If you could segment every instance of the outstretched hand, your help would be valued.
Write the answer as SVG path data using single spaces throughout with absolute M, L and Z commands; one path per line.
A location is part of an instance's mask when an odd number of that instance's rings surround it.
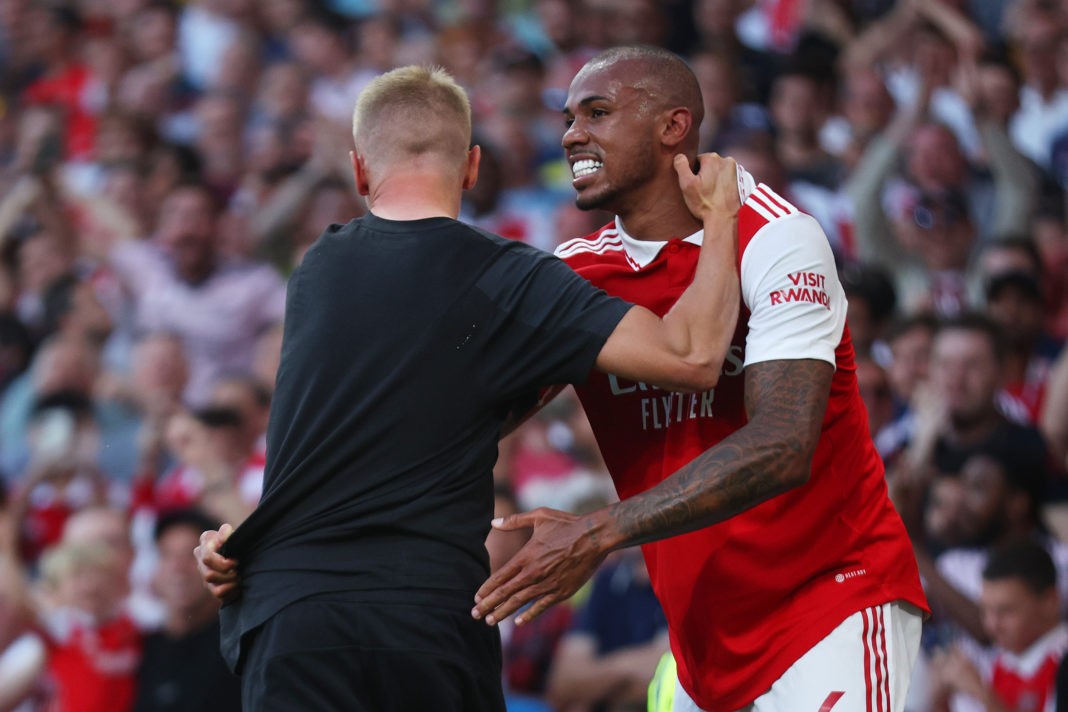
M 687 157 L 681 154 L 674 156 L 674 167 L 678 175 L 680 187 L 688 208 L 695 217 L 703 222 L 718 218 L 730 218 L 736 215 L 741 206 L 740 189 L 736 163 L 733 158 L 719 156 L 715 153 L 706 153 L 698 156 L 698 172 L 694 172 Z
M 219 549 L 235 529 L 229 524 L 223 524 L 218 531 L 212 530 L 203 532 L 200 538 L 200 545 L 195 548 L 194 552 L 202 578 L 213 595 L 221 601 L 228 602 L 238 596 L 240 579 L 237 570 L 237 561 L 224 557 L 219 553 Z
M 533 604 L 516 618 L 516 625 L 522 625 L 532 620 L 556 603 L 567 600 L 593 575 L 609 551 L 598 545 L 599 527 L 591 516 L 579 516 L 543 507 L 530 512 L 517 514 L 492 521 L 495 528 L 505 530 L 533 527 L 534 531 L 526 545 L 482 585 L 476 594 L 472 615 L 477 619 L 485 618 L 487 624 L 494 625 L 534 600 Z

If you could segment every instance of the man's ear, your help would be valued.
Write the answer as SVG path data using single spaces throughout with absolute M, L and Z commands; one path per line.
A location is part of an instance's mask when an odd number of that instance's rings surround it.
M 468 151 L 462 186 L 463 190 L 467 190 L 475 186 L 477 181 L 481 155 L 480 147 L 474 144 Z
M 664 112 L 660 138 L 663 145 L 674 153 L 676 148 L 690 136 L 691 129 L 696 129 L 693 125 L 693 116 L 689 109 L 682 107 L 677 107 Z
M 352 163 L 355 183 L 358 193 L 363 196 L 369 195 L 369 178 L 367 169 L 363 157 L 358 154 L 354 151 L 350 151 L 350 156 Z

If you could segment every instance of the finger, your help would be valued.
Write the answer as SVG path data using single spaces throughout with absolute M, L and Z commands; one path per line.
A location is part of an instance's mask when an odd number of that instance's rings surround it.
M 560 601 L 556 595 L 550 594 L 538 597 L 531 606 L 516 617 L 515 624 L 518 626 L 524 625 L 532 621 L 554 605 Z
M 532 585 L 518 590 L 493 609 L 485 618 L 487 625 L 496 625 L 521 609 L 529 603 L 541 598 L 544 592 L 536 586 Z
M 676 154 L 673 160 L 673 165 L 681 181 L 693 177 L 695 174 L 691 167 L 689 160 L 684 154 Z M 698 157 L 699 164 L 702 157 Z
M 494 577 L 489 580 L 476 592 L 475 605 L 472 611 L 472 615 L 476 620 L 481 619 L 489 613 L 512 593 L 515 586 L 508 576 Z
M 209 590 L 212 594 L 212 595 L 221 600 L 225 600 L 229 598 L 236 592 L 237 588 L 236 583 L 224 583 L 226 584 L 214 585 L 209 585 Z
M 224 543 L 230 536 L 234 532 L 234 527 L 228 523 L 221 524 L 219 531 L 219 536 Z
M 508 531 L 517 529 L 533 527 L 536 522 L 536 514 L 525 512 L 511 515 L 501 518 L 496 518 L 491 521 L 491 525 L 496 529 Z
M 476 619 L 480 619 L 492 611 L 515 592 L 524 586 L 522 579 L 524 572 L 522 564 L 516 561 L 517 555 L 482 585 L 475 596 L 476 605 L 472 610 L 472 616 Z

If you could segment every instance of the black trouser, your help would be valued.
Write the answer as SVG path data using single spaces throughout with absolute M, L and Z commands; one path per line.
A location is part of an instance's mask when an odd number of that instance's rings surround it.
M 470 617 L 471 602 L 452 596 L 392 601 L 361 601 L 353 594 L 324 594 L 291 604 L 245 638 L 242 674 L 243 705 L 247 712 L 426 712 L 503 712 L 500 640 L 496 630 Z

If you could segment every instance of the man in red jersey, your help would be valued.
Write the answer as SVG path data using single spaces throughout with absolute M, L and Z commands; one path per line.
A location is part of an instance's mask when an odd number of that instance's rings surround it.
M 846 302 L 827 240 L 816 222 L 739 168 L 739 186 L 745 200 L 737 219 L 743 312 L 716 388 L 693 395 L 667 392 L 646 384 L 595 372 L 578 390 L 621 498 L 619 503 L 580 517 L 543 508 L 493 523 L 500 528 L 535 527 L 530 542 L 480 588 L 473 615 L 493 624 L 534 601 L 517 619 L 519 625 L 572 595 L 611 550 L 642 543 L 655 589 L 667 616 L 679 676 L 674 710 L 837 711 L 902 711 L 926 605 L 908 536 L 888 497 L 881 462 L 872 443 L 857 385 L 852 344 L 845 324 Z M 703 234 L 685 206 L 671 167 L 674 154 L 696 155 L 703 102 L 695 78 L 679 57 L 653 47 L 609 49 L 586 64 L 572 82 L 565 110 L 568 126 L 563 140 L 580 209 L 612 209 L 618 218 L 592 235 L 561 244 L 556 253 L 596 286 L 664 314 L 691 280 Z

